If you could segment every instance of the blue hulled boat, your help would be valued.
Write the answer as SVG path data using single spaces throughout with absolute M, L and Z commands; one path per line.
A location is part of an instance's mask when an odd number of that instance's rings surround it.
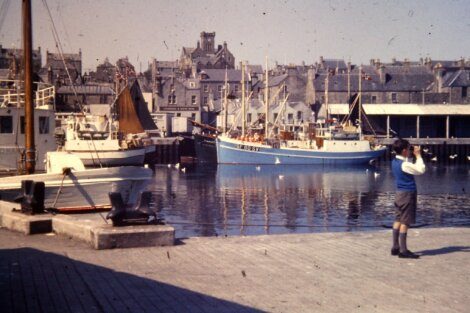
M 386 148 L 381 146 L 373 147 L 368 140 L 341 140 L 337 139 L 317 141 L 311 140 L 306 141 L 298 140 L 275 141 L 271 142 L 252 142 L 224 136 L 220 136 L 216 139 L 217 157 L 219 164 L 339 164 L 343 165 L 356 164 L 367 164 L 372 160 L 378 158 L 384 154 Z

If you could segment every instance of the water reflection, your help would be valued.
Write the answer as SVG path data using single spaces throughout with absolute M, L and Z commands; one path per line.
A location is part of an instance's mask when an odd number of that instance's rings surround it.
M 165 219 L 176 228 L 178 237 L 193 236 L 242 235 L 329 231 L 360 230 L 391 223 L 393 218 L 393 178 L 388 167 L 355 167 L 289 166 L 220 165 L 216 167 L 199 166 L 192 169 L 187 169 L 186 173 L 164 167 L 158 168 L 151 187 L 155 200 L 154 205 Z M 418 223 L 427 223 L 433 225 L 451 225 L 457 223 L 470 223 L 470 211 L 465 191 L 470 189 L 468 177 L 470 172 L 465 168 L 430 168 L 426 174 L 418 179 L 420 189 Z

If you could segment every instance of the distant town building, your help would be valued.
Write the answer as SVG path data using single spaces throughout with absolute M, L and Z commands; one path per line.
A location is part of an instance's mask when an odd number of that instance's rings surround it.
M 18 79 L 21 69 L 21 65 L 23 61 L 23 50 L 16 48 L 4 48 L 0 43 L 0 78 L 5 79 Z M 33 65 L 33 72 L 38 73 L 42 65 L 42 60 L 41 49 L 39 46 L 38 49 L 32 51 Z
M 200 40 L 195 48 L 191 47 L 183 47 L 182 50 L 179 63 L 180 69 L 188 75 L 195 75 L 196 70 L 199 71 L 203 69 L 235 69 L 235 59 L 232 53 L 228 50 L 226 41 L 216 47 L 215 46 L 215 32 L 201 32 L 200 36 Z
M 46 64 L 40 69 L 39 74 L 43 82 L 46 82 L 58 86 L 74 84 L 82 84 L 82 53 L 80 49 L 78 54 L 72 53 L 62 54 L 46 51 Z

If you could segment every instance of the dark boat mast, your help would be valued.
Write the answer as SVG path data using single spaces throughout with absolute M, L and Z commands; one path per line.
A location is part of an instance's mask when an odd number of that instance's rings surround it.
M 31 6 L 31 0 L 23 0 L 22 7 L 23 33 L 24 68 L 24 74 L 25 106 L 25 169 L 27 174 L 33 174 L 35 170 L 35 161 L 36 157 L 34 129 L 34 112 L 33 89 L 32 62 L 32 29 Z

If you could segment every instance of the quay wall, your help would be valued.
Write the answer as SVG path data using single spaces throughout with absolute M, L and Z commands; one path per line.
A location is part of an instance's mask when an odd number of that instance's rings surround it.
M 454 138 L 404 138 L 409 140 L 412 145 L 420 145 L 422 150 L 422 154 L 425 161 L 434 163 L 451 165 L 454 164 L 470 164 L 470 138 L 462 138 L 458 139 Z M 375 141 L 377 143 L 387 146 L 388 149 L 384 156 L 379 159 L 379 162 L 387 162 L 393 159 L 392 149 L 391 146 L 396 138 L 382 138 Z

